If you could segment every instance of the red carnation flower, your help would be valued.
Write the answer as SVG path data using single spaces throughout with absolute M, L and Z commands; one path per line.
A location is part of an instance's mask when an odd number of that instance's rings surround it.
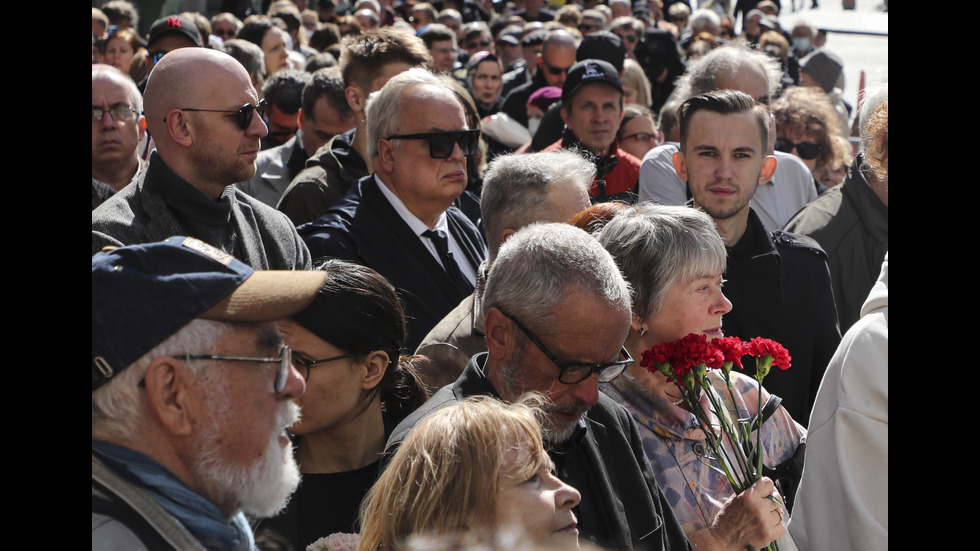
M 773 365 L 776 365 L 780 370 L 787 370 L 790 366 L 791 357 L 787 349 L 777 342 L 770 339 L 759 337 L 755 337 L 750 340 L 747 349 L 748 354 L 755 357 L 762 357 L 768 354 L 773 358 Z
M 731 362 L 740 369 L 743 369 L 742 361 L 742 357 L 746 354 L 746 350 L 748 345 L 735 336 L 727 336 L 729 337 L 716 338 L 710 343 L 720 350 L 724 357 L 724 362 Z

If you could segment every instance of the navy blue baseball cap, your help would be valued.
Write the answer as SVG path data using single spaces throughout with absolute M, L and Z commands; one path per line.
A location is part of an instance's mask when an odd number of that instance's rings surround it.
M 325 279 L 326 271 L 255 270 L 227 253 L 195 238 L 173 237 L 160 242 L 105 249 L 92 257 L 92 302 L 93 392 L 195 319 L 253 323 L 275 321 L 296 314 L 311 303 Z
M 561 100 L 566 106 L 575 92 L 583 86 L 597 82 L 602 82 L 613 86 L 622 93 L 623 89 L 622 82 L 616 69 L 608 62 L 597 59 L 587 59 L 575 63 L 568 71 L 562 90 Z

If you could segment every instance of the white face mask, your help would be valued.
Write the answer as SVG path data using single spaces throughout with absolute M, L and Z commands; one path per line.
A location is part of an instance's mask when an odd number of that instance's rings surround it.
M 805 38 L 798 38 L 793 40 L 793 49 L 797 51 L 805 51 L 809 48 L 810 44 L 810 39 L 803 37 Z
M 533 118 L 528 119 L 528 127 L 531 134 L 534 137 L 542 119 Z

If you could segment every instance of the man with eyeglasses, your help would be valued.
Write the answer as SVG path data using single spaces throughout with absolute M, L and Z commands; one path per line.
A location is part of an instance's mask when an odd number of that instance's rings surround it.
M 466 157 L 477 153 L 480 131 L 468 129 L 464 109 L 447 83 L 424 68 L 413 68 L 392 77 L 377 94 L 373 94 L 367 108 L 367 132 L 374 173 L 359 180 L 344 197 L 317 219 L 297 229 L 314 257 L 327 256 L 352 261 L 375 269 L 392 283 L 404 302 L 407 324 L 406 349 L 414 350 L 431 328 L 473 291 L 478 268 L 486 256 L 486 244 L 478 228 L 453 204 L 467 186 Z
M 508 94 L 503 104 L 502 111 L 513 119 L 526 127 L 529 123 L 526 109 L 528 97 L 541 87 L 548 86 L 561 87 L 566 79 L 568 70 L 576 62 L 576 50 L 578 45 L 574 36 L 565 30 L 558 29 L 549 31 L 542 43 L 541 51 L 537 55 L 537 68 L 529 82 L 515 88 Z
M 490 163 L 484 178 L 480 200 L 481 217 L 487 237 L 488 257 L 480 267 L 474 292 L 449 313 L 428 333 L 416 352 L 429 358 L 431 362 L 416 369 L 428 388 L 437 389 L 453 382 L 459 377 L 473 355 L 487 350 L 483 313 L 483 294 L 487 274 L 501 245 L 520 228 L 535 222 L 566 222 L 590 205 L 588 191 L 595 174 L 595 166 L 575 153 L 563 150 L 544 153 L 499 155 Z
M 217 14 L 211 18 L 212 34 L 218 37 L 224 42 L 235 38 L 238 32 L 241 28 L 243 24 L 235 15 L 229 12 L 223 12 Z
M 745 341 L 761 336 L 779 341 L 792 354 L 792 369 L 769 373 L 765 380 L 766 389 L 782 398 L 782 405 L 797 422 L 805 427 L 823 374 L 841 339 L 826 253 L 813 238 L 781 231 L 768 232 L 750 205 L 750 200 L 758 188 L 769 181 L 778 161 L 767 150 L 770 114 L 767 106 L 757 103 L 747 94 L 732 90 L 719 90 L 688 99 L 679 107 L 680 148 L 673 159 L 676 172 L 689 186 L 693 199 L 690 204 L 711 216 L 726 246 L 725 294 L 732 303 L 732 309 L 724 318 L 725 333 Z M 753 376 L 756 366 L 746 366 L 745 373 Z
M 108 245 L 117 246 L 158 241 L 174 235 L 193 235 L 230 254 L 257 269 L 310 269 L 311 256 L 289 219 L 282 213 L 241 191 L 233 184 L 250 178 L 255 172 L 260 140 L 268 131 L 262 118 L 265 104 L 261 102 L 244 67 L 228 54 L 205 48 L 181 48 L 166 55 L 151 72 L 143 98 L 147 130 L 153 138 L 156 148 L 150 155 L 146 168 L 132 182 L 92 212 L 92 255 Z
M 754 100 L 765 105 L 767 109 L 771 98 L 775 96 L 780 86 L 782 70 L 777 60 L 746 45 L 733 44 L 718 47 L 691 62 L 677 83 L 679 101 L 715 90 L 731 89 L 746 93 Z M 776 136 L 775 119 L 770 115 L 769 139 L 766 154 L 774 156 L 777 161 L 776 168 L 771 178 L 756 189 L 751 201 L 751 205 L 768 232 L 778 230 L 801 208 L 817 197 L 817 188 L 811 173 L 804 163 L 794 155 L 774 150 Z M 639 179 L 639 200 L 669 205 L 683 205 L 692 197 L 687 184 L 679 178 L 674 168 L 673 157 L 678 150 L 678 143 L 672 141 L 653 148 L 643 157 Z M 666 135 L 671 129 L 663 128 Z
M 615 379 L 634 361 L 623 346 L 631 324 L 631 300 L 629 288 L 611 256 L 587 232 L 565 223 L 533 223 L 518 230 L 502 244 L 487 277 L 483 303 L 487 351 L 474 356 L 456 381 L 442 388 L 432 398 L 397 426 L 389 438 L 382 463 L 390 459 L 412 427 L 427 414 L 449 403 L 478 395 L 490 395 L 510 403 L 529 391 L 539 393 L 548 399 L 542 422 L 544 439 L 558 476 L 583 494 L 576 511 L 580 537 L 601 547 L 620 550 L 667 550 L 690 549 L 689 543 L 655 479 L 643 449 L 636 423 L 626 410 L 598 391 L 598 383 Z
M 142 115 L 143 99 L 131 78 L 114 67 L 96 63 L 92 68 L 92 107 L 93 111 L 92 150 L 92 189 L 93 209 L 127 185 L 144 165 L 138 154 L 138 145 L 145 135 L 146 123 Z
M 139 90 L 144 94 L 150 71 L 168 53 L 177 49 L 191 47 L 199 47 L 203 46 L 197 25 L 189 18 L 174 15 L 161 18 L 154 22 L 150 29 L 147 40 L 145 61 L 147 76 L 137 85 Z
M 246 515 L 257 519 L 277 514 L 301 480 L 286 429 L 298 420 L 299 408 L 296 402 L 306 388 L 275 321 L 299 312 L 313 300 L 324 280 L 323 271 L 258 271 L 202 241 L 187 237 L 174 237 L 164 241 L 117 248 L 98 253 L 92 257 L 92 541 L 93 549 L 254 549 L 254 538 Z

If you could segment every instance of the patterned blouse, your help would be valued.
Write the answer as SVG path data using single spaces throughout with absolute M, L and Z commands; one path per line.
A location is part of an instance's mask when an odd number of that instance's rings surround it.
M 708 526 L 733 492 L 728 480 L 715 459 L 709 459 L 710 450 L 693 414 L 651 391 L 627 372 L 611 382 L 600 384 L 600 390 L 625 407 L 638 423 L 643 445 L 654 471 L 657 481 L 683 528 L 687 534 Z M 766 466 L 773 467 L 791 458 L 799 444 L 805 440 L 806 429 L 800 425 L 781 407 L 763 425 L 762 444 L 765 451 L 763 461 Z M 732 371 L 731 376 L 738 417 L 754 416 L 758 408 L 758 383 L 751 377 Z M 712 370 L 708 375 L 714 387 L 724 399 L 730 413 L 733 407 L 732 397 L 722 376 Z M 702 394 L 702 407 L 710 414 L 707 397 Z M 762 405 L 769 399 L 769 393 L 762 389 Z M 788 532 L 780 541 L 781 549 L 786 549 L 782 541 L 788 537 Z

